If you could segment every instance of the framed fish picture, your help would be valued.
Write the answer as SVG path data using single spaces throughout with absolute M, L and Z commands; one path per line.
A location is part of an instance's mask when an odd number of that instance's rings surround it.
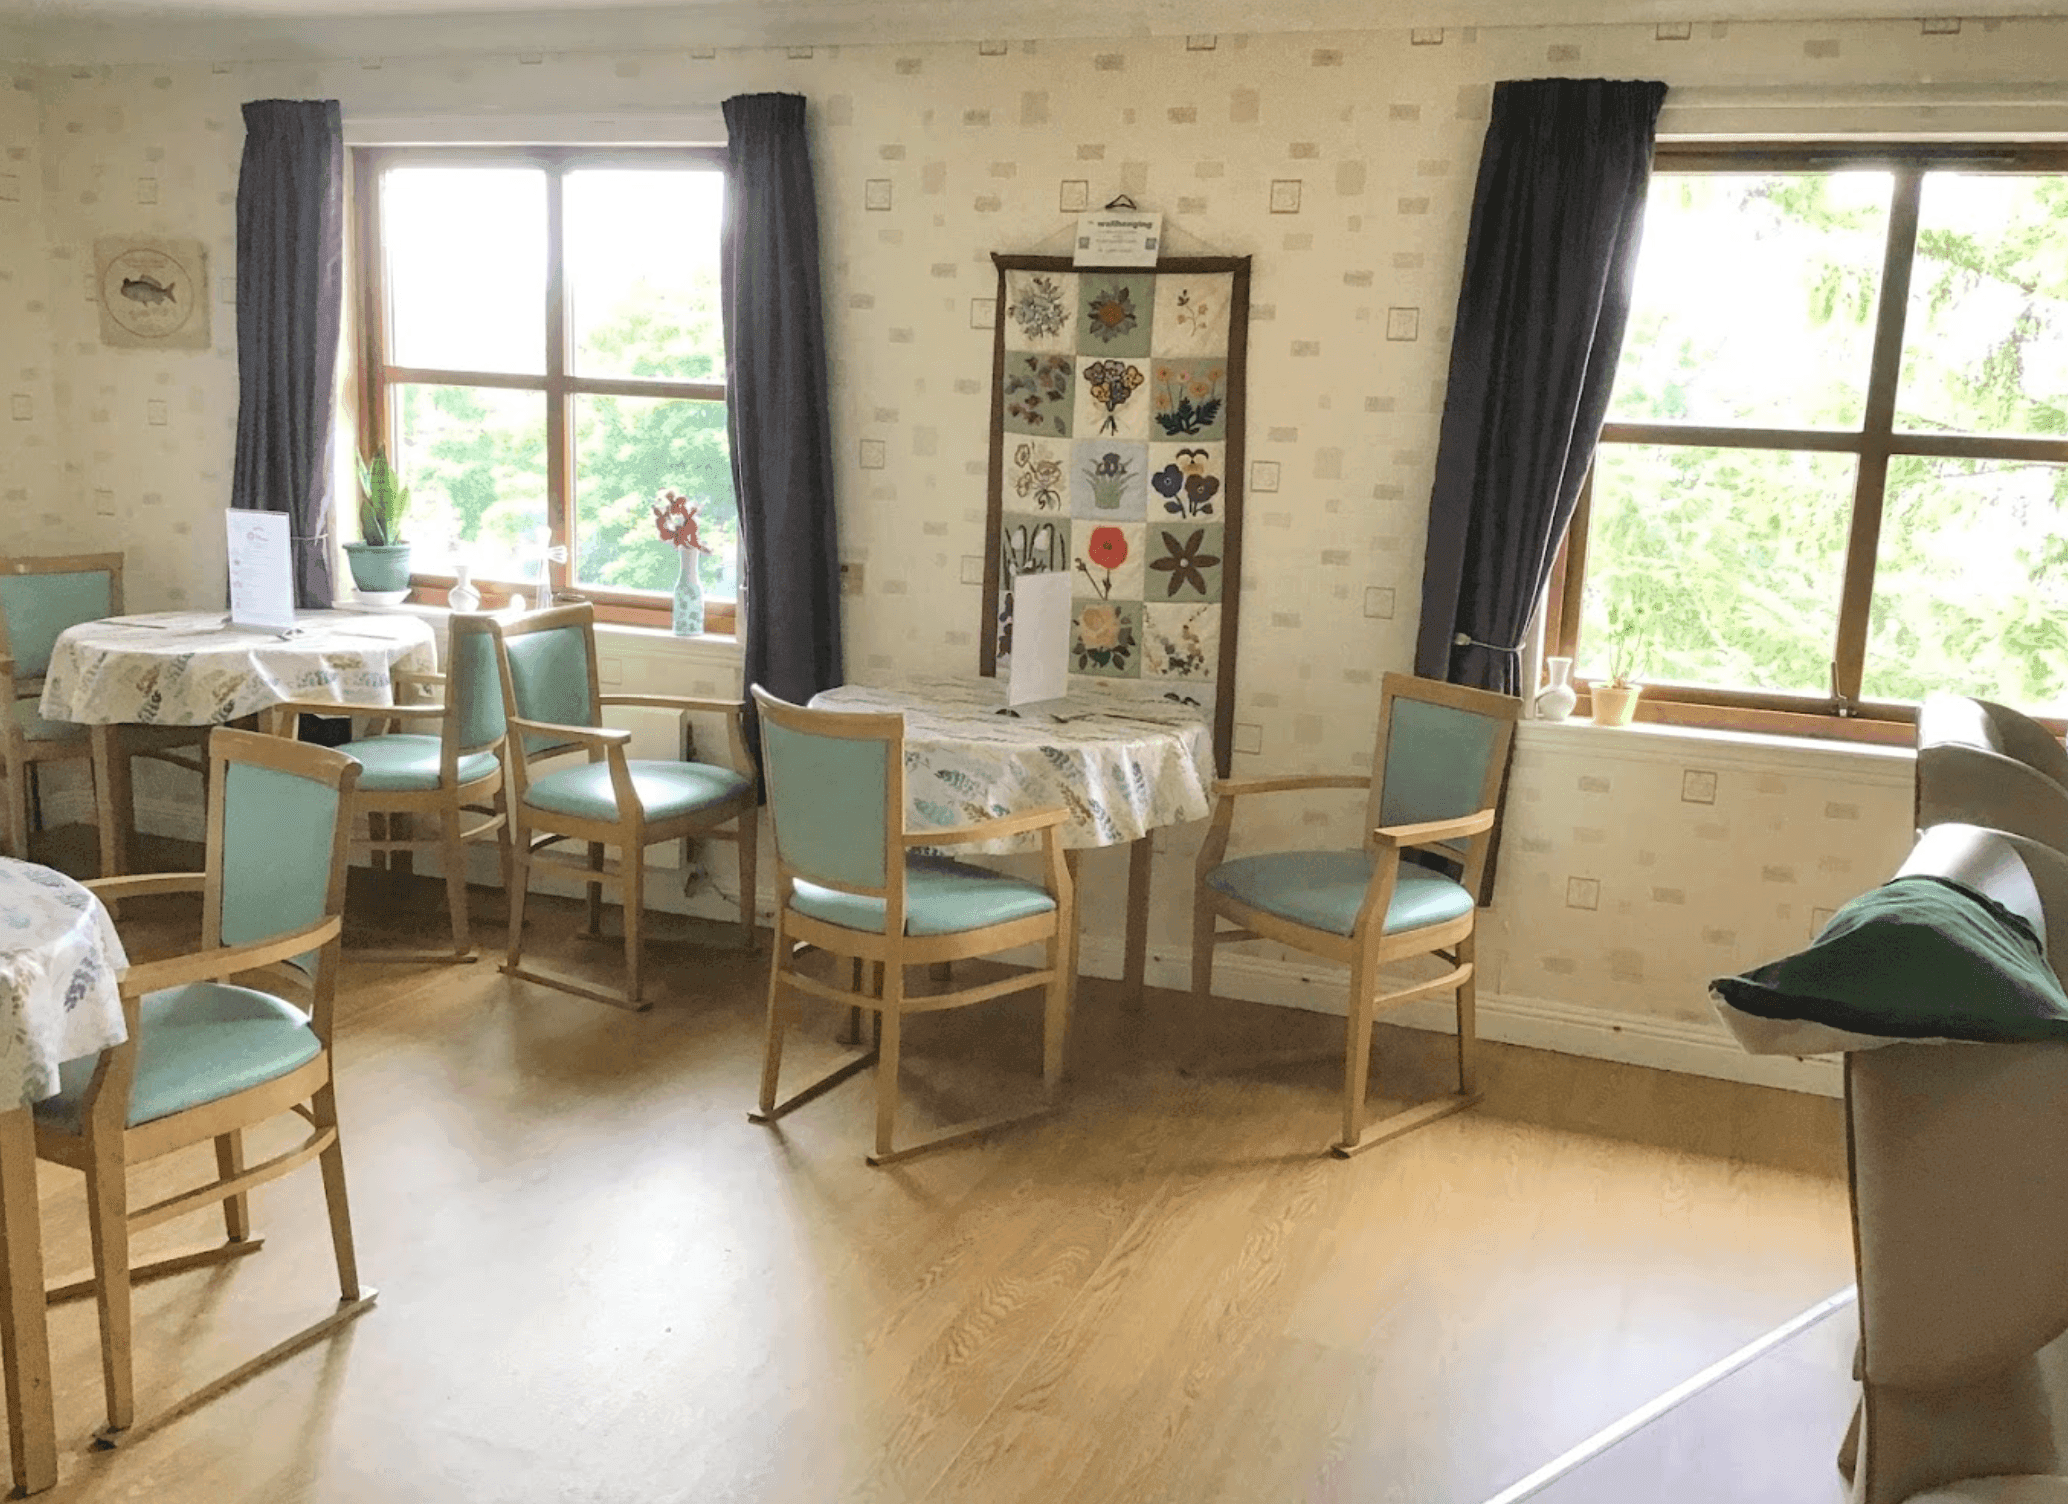
M 102 238 L 95 241 L 96 294 L 102 343 L 115 347 L 205 349 L 210 347 L 209 307 L 206 250 L 199 240 L 131 236 Z
M 1152 267 L 1094 268 L 1073 266 L 1071 258 L 993 254 L 997 279 L 980 672 L 994 676 L 1011 658 L 1013 581 L 1023 574 L 1067 570 L 1072 577 L 1070 691 L 1195 704 L 1210 719 L 1221 776 L 1229 773 L 1233 725 L 1245 439 L 1245 377 L 1250 258 L 1165 258 Z

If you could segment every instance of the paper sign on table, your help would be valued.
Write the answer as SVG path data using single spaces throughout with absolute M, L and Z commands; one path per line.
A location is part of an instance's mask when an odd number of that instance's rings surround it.
M 1055 571 L 1021 574 L 1012 581 L 1013 634 L 1007 703 L 1012 706 L 1062 699 L 1067 693 L 1073 579 L 1067 573 Z
M 286 633 L 295 626 L 289 519 L 284 513 L 231 509 L 226 512 L 231 625 Z

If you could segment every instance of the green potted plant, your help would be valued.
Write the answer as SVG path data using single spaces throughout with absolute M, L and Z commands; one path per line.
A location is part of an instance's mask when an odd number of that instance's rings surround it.
M 1625 726 L 1631 723 L 1643 687 L 1634 677 L 1644 663 L 1646 646 L 1643 611 L 1634 601 L 1612 600 L 1608 612 L 1610 647 L 1610 678 L 1605 682 L 1598 681 L 1591 686 L 1594 722 L 1600 725 Z
M 410 545 L 401 538 L 400 527 L 410 499 L 410 489 L 402 483 L 383 450 L 377 450 L 370 460 L 362 459 L 357 467 L 361 493 L 359 513 L 363 542 L 344 544 L 353 580 L 363 595 L 405 595 L 410 587 Z

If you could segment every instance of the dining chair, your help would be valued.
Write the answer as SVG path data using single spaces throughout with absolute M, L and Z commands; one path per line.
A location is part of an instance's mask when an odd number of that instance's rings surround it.
M 1919 832 L 1944 823 L 1964 823 L 2013 832 L 2068 852 L 2068 749 L 2040 723 L 2010 707 L 1966 696 L 1934 693 L 1918 707 L 1913 821 Z
M 88 885 L 106 900 L 198 891 L 202 896 L 199 950 L 131 964 L 119 981 L 127 1041 L 59 1068 L 60 1092 L 34 1107 L 37 1154 L 85 1174 L 94 1277 L 49 1292 L 53 1302 L 92 1294 L 98 1303 L 109 1442 L 130 1439 L 216 1395 L 371 1307 L 376 1292 L 360 1283 L 353 1246 L 338 1123 L 331 1052 L 351 799 L 361 766 L 340 753 L 256 733 L 217 728 L 208 742 L 211 771 L 204 872 L 118 877 Z M 307 1329 L 143 1422 L 136 1421 L 133 1379 L 131 1285 L 254 1253 L 248 1193 L 314 1158 L 320 1165 L 341 1292 L 339 1307 Z M 128 1169 L 212 1140 L 218 1174 L 213 1181 L 137 1208 L 129 1204 Z M 130 1235 L 220 1205 L 228 1240 L 214 1248 L 131 1268 Z M 291 1113 L 311 1128 L 307 1138 L 255 1164 L 245 1161 L 243 1131 Z M 228 979 L 267 969 L 306 995 L 306 1006 Z
M 28 858 L 30 785 L 36 769 L 56 761 L 85 764 L 93 784 L 101 875 L 110 876 L 123 870 L 127 832 L 120 828 L 116 783 L 128 777 L 127 757 L 145 756 L 205 775 L 205 762 L 197 748 L 206 728 L 150 728 L 148 746 L 131 746 L 139 729 L 44 720 L 36 706 L 57 640 L 67 627 L 120 614 L 123 609 L 123 554 L 109 554 L 0 558 L 0 694 L 9 713 L 0 732 L 0 752 L 8 785 L 7 844 L 12 855 Z
M 755 943 L 758 798 L 754 769 L 746 749 L 743 702 L 660 694 L 601 694 L 592 605 L 580 603 L 530 613 L 497 629 L 498 651 L 511 736 L 508 743 L 512 868 L 505 973 L 593 999 L 644 1011 L 641 943 L 646 847 L 662 841 L 716 838 L 737 843 L 741 942 L 750 951 Z M 622 995 L 599 989 L 567 975 L 523 965 L 523 926 L 530 874 L 534 867 L 569 874 L 588 888 L 588 936 L 601 938 L 602 888 L 616 886 L 622 897 L 626 982 Z M 680 716 L 680 757 L 675 760 L 632 759 L 626 754 L 631 732 L 602 726 L 603 711 L 616 706 L 673 709 Z M 696 759 L 691 714 L 725 716 L 730 740 L 731 767 Z M 566 840 L 587 843 L 587 861 L 542 852 Z M 576 753 L 586 755 L 582 763 L 541 769 L 541 764 Z M 605 847 L 617 847 L 618 860 L 605 862 Z
M 798 708 L 755 686 L 776 851 L 777 895 L 763 1070 L 755 1122 L 771 1123 L 872 1064 L 876 1067 L 875 1147 L 866 1162 L 879 1166 L 1052 1111 L 1061 1075 L 1075 964 L 1074 890 L 1057 834 L 1069 813 L 1059 805 L 948 829 L 905 833 L 902 716 Z M 902 1021 L 909 1014 L 959 1007 L 1038 987 L 1045 992 L 1042 1108 L 963 1124 L 901 1148 L 895 1144 Z M 795 992 L 876 1015 L 875 1045 L 779 1103 L 777 1091 L 785 1030 L 802 1022 Z M 954 991 L 913 995 L 907 991 L 907 967 L 938 965 L 1035 944 L 1044 947 L 1041 967 Z M 1039 831 L 1045 880 L 1029 881 L 913 849 L 950 847 Z M 796 966 L 798 946 L 815 948 L 852 962 L 852 985 L 845 990 L 806 975 Z
M 474 959 L 468 911 L 466 846 L 491 834 L 497 839 L 506 888 L 511 876 L 511 852 L 501 755 L 506 743 L 505 706 L 493 618 L 455 613 L 450 619 L 447 670 L 443 675 L 395 674 L 398 695 L 417 685 L 442 691 L 443 703 L 398 703 L 371 713 L 375 723 L 433 725 L 432 731 L 390 731 L 353 738 L 337 748 L 362 766 L 348 814 L 367 817 L 368 833 L 353 844 L 370 853 L 438 850 L 444 872 L 455 959 Z M 342 707 L 330 702 L 285 701 L 267 711 L 268 728 L 276 735 L 294 739 L 302 714 L 337 716 Z M 421 816 L 436 823 L 436 835 L 395 834 Z
M 1212 821 L 1197 861 L 1192 959 L 1194 996 L 1202 1005 L 1211 998 L 1214 946 L 1248 940 L 1268 940 L 1348 967 L 1342 1134 L 1331 1152 L 1345 1158 L 1475 1103 L 1475 929 L 1514 731 L 1522 709 L 1519 698 L 1390 673 L 1384 679 L 1371 775 L 1323 774 L 1219 781 Z M 1374 1018 L 1380 1013 L 1449 990 L 1456 999 L 1458 1090 L 1366 1125 L 1366 1097 Z M 1366 840 L 1358 850 L 1282 851 L 1227 858 L 1236 802 L 1255 795 L 1334 789 L 1367 789 Z M 1433 955 L 1450 968 L 1433 978 L 1381 992 L 1380 971 L 1396 963 Z M 1450 870 L 1437 870 L 1408 853 L 1427 854 Z

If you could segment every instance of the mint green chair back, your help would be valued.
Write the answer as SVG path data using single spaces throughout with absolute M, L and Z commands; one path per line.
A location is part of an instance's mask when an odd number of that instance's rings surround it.
M 114 573 L 105 569 L 46 573 L 0 572 L 0 617 L 4 617 L 8 645 L 19 678 L 38 678 L 47 672 L 56 640 L 66 628 L 117 613 Z
M 891 874 L 889 851 L 902 835 L 902 810 L 895 830 L 890 823 L 890 768 L 903 752 L 894 739 L 822 735 L 780 724 L 766 710 L 773 703 L 778 713 L 798 710 L 756 688 L 755 696 L 765 709 L 760 721 L 764 770 L 779 861 L 805 880 L 844 888 L 887 889 Z
M 327 916 L 330 882 L 341 824 L 339 790 L 327 784 L 269 767 L 233 762 L 226 764 L 220 862 L 222 889 L 220 920 L 222 943 L 235 945 L 265 941 L 315 924 Z
M 1388 674 L 1384 682 L 1381 741 L 1374 760 L 1374 786 L 1367 817 L 1372 826 L 1390 826 L 1462 817 L 1497 805 L 1521 703 L 1515 697 L 1422 680 L 1408 675 Z M 1492 838 L 1491 833 L 1442 843 L 1464 870 L 1460 880 L 1477 893 Z
M 595 694 L 589 675 L 589 633 L 579 624 L 505 636 L 513 703 L 509 708 L 518 718 L 587 727 L 596 724 Z M 523 739 L 526 756 L 536 756 L 569 744 L 529 733 Z
M 506 718 L 502 686 L 489 623 L 456 617 L 452 623 L 446 690 L 449 723 L 462 755 L 491 747 L 507 733 Z

